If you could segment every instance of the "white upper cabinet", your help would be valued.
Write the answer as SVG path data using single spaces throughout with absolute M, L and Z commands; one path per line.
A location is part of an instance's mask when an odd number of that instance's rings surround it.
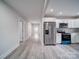
M 62 19 L 60 20 L 56 20 L 56 28 L 59 28 L 59 23 L 68 23 L 68 28 L 79 28 L 79 19 Z
M 56 20 L 56 28 L 59 28 L 59 24 L 63 22 L 62 20 Z
M 68 28 L 72 28 L 73 26 L 73 20 L 68 20 Z
M 68 21 L 63 19 L 57 19 L 56 22 L 56 28 L 59 28 L 59 24 L 62 23 L 68 23 Z
M 72 19 L 74 20 L 69 20 L 68 23 L 68 28 L 79 28 L 79 19 Z
M 43 22 L 56 22 L 56 28 L 59 28 L 59 24 L 62 23 L 68 23 L 68 28 L 79 28 L 79 19 L 62 19 L 50 18 L 45 18 L 44 17 Z
M 79 28 L 79 20 L 74 20 L 72 26 L 74 28 Z

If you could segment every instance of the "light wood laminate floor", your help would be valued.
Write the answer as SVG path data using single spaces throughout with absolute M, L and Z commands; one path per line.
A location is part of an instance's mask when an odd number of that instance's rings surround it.
M 27 40 L 27 41 L 23 43 L 20 47 L 19 46 L 17 50 L 16 48 L 16 51 L 12 54 L 5 58 L 6 59 L 79 59 L 79 44 L 63 45 L 59 44 L 58 44 L 55 46 L 43 46 L 40 41 L 31 40 Z

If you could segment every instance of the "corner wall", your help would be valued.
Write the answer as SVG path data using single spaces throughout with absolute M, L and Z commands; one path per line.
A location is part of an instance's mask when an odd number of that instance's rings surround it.
M 2 59 L 10 53 L 17 47 L 19 46 L 19 41 L 20 41 L 18 33 L 18 20 L 21 20 L 21 17 L 20 17 L 6 5 L 1 1 L 0 2 L 0 59 Z

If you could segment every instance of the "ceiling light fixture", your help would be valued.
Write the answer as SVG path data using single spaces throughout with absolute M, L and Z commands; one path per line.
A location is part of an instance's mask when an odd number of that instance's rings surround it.
M 79 15 L 79 12 L 76 14 Z
M 64 13 L 60 12 L 59 11 L 59 15 L 62 15 Z
M 51 9 L 49 10 L 52 12 L 55 10 Z

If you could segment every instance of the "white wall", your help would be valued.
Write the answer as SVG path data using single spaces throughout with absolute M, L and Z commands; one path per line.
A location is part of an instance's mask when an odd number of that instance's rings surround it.
M 0 0 L 0 59 L 2 59 L 3 58 L 16 48 L 18 45 L 19 47 L 19 43 L 20 39 L 19 41 L 18 28 L 18 20 L 21 19 L 20 17 L 7 6 L 2 2 Z

